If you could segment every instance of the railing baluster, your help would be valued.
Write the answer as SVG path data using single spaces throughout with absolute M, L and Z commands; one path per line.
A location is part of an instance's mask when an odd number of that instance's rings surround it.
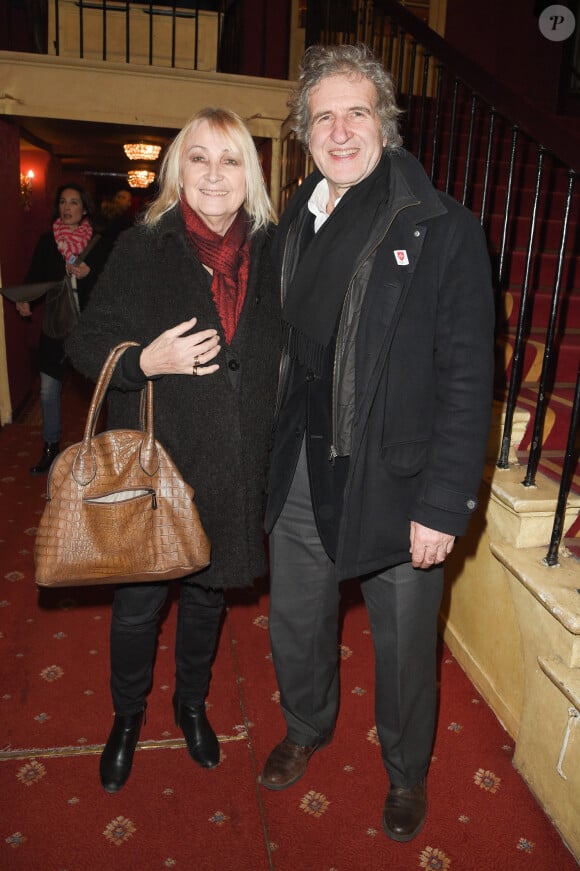
M 558 553 L 563 531 L 563 525 L 565 516 L 566 504 L 571 485 L 572 477 L 578 458 L 577 438 L 580 431 L 580 366 L 579 364 L 571 418 L 558 497 L 551 538 L 548 552 L 544 560 L 545 564 L 551 567 L 558 565 Z
M 413 108 L 414 104 L 414 81 L 417 46 L 417 42 L 413 40 L 411 41 L 409 73 L 407 90 L 408 88 L 406 120 L 406 139 L 411 128 Z
M 533 434 L 526 475 L 523 484 L 527 487 L 534 486 L 536 474 L 541 452 L 546 405 L 546 393 L 553 374 L 553 351 L 561 289 L 567 236 L 575 175 L 574 170 L 569 170 L 568 186 L 562 224 L 562 232 L 549 320 L 547 331 L 534 421 Z
M 439 126 L 441 111 L 441 106 L 442 84 L 444 68 L 443 64 L 439 63 L 437 69 L 437 86 L 435 104 L 435 110 L 433 126 L 433 131 L 431 147 L 432 147 L 430 178 L 433 183 L 435 183 L 436 174 L 438 170 L 437 151 L 439 143 Z
M 199 2 L 196 2 L 195 7 L 194 39 L 194 70 L 198 70 L 198 54 L 199 32 L 199 13 L 200 11 Z M 218 38 L 217 43 L 219 48 L 220 42 L 220 36 L 219 27 L 220 21 L 218 12 Z M 216 70 L 217 68 L 217 58 L 216 60 Z
M 403 93 L 403 78 L 404 58 L 406 50 L 406 33 L 401 27 L 399 30 L 399 47 L 398 70 L 397 80 L 401 96 Z
M 176 44 L 176 7 L 177 5 L 176 0 L 173 0 L 172 6 L 171 39 L 171 68 L 175 68 Z
M 107 59 L 107 0 L 103 0 L 102 15 L 102 58 L 105 62 Z
M 449 133 L 449 140 L 447 160 L 447 169 L 445 185 L 445 192 L 449 193 L 451 182 L 451 173 L 452 169 L 455 135 L 457 108 L 457 102 L 459 81 L 456 77 L 454 80 L 452 104 L 451 117 Z
M 467 202 L 468 185 L 471 166 L 471 159 L 473 143 L 473 135 L 475 119 L 477 100 L 475 93 L 473 92 L 471 102 L 470 119 L 467 144 L 465 164 L 464 179 L 462 198 L 462 204 L 466 206 Z
M 149 0 L 149 65 L 152 66 L 153 64 L 153 0 Z
M 480 210 L 480 222 L 483 226 L 485 219 L 487 201 L 487 197 L 491 167 L 491 159 L 493 142 L 495 119 L 495 111 L 492 106 L 489 111 L 488 135 L 485 162 L 485 168 L 482 195 L 482 200 Z
M 536 228 L 538 203 L 542 177 L 544 154 L 543 146 L 539 146 L 536 180 L 524 277 L 520 302 L 519 314 L 512 361 L 512 368 L 509 386 L 505 420 L 500 457 L 497 466 L 503 470 L 509 467 L 508 458 L 514 414 L 518 390 L 520 386 L 521 375 L 524 359 L 524 344 L 529 282 L 535 232 Z
M 125 9 L 125 57 L 126 63 L 130 63 L 130 4 L 129 0 L 126 0 Z
M 398 29 L 396 24 L 391 17 L 389 20 L 389 40 L 386 65 L 388 71 L 392 72 L 393 66 L 394 44 L 397 37 Z M 400 88 L 400 82 L 398 79 L 395 84 Z
M 59 32 L 60 28 L 59 21 L 59 0 L 55 0 L 55 40 L 54 44 L 56 57 L 60 55 L 60 43 Z
M 423 56 L 423 77 L 421 93 L 421 97 L 419 119 L 419 132 L 417 150 L 417 157 L 422 163 L 423 157 L 423 146 L 425 119 L 425 114 L 427 95 L 428 78 L 429 76 L 430 53 L 424 51 Z
M 496 290 L 497 294 L 496 309 L 499 312 L 501 304 L 501 295 L 503 290 L 504 272 L 504 268 L 506 261 L 506 252 L 510 215 L 511 199 L 513 191 L 514 174 L 519 132 L 519 127 L 515 124 L 512 128 L 512 136 L 506 193 L 500 250 Z
M 79 27 L 80 31 L 79 36 L 79 55 L 81 59 L 84 58 L 84 38 L 83 4 L 83 0 L 79 0 Z

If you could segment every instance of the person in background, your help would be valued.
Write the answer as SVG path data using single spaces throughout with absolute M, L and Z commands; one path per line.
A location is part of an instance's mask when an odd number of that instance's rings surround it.
M 140 222 L 119 237 L 89 305 L 66 345 L 73 364 L 84 374 L 95 380 L 111 348 L 126 339 L 139 343 L 124 354 L 114 374 L 108 401 L 108 427 L 136 428 L 141 394 L 148 379 L 155 379 L 156 435 L 195 492 L 201 519 L 212 545 L 211 566 L 180 581 L 175 652 L 176 678 L 173 705 L 176 725 L 183 731 L 190 756 L 200 767 L 213 768 L 220 760 L 219 741 L 207 717 L 205 703 L 224 605 L 224 588 L 249 585 L 266 571 L 263 531 L 264 489 L 280 352 L 279 296 L 269 256 L 269 238 L 274 217 L 252 137 L 242 120 L 229 110 L 207 108 L 197 113 L 176 136 L 162 161 L 158 194 Z M 114 594 L 110 642 L 113 725 L 100 760 L 100 780 L 107 793 L 120 791 L 129 776 L 151 686 L 159 617 L 168 592 L 167 582 L 118 586 Z
M 271 579 L 269 630 L 287 736 L 270 752 L 260 779 L 271 790 L 287 789 L 305 773 L 310 757 L 332 739 L 339 704 L 338 619 L 341 580 L 359 577 L 375 649 L 375 718 L 389 788 L 383 812 L 383 830 L 395 841 L 409 841 L 419 833 L 427 814 L 426 784 L 435 726 L 437 617 L 443 589 L 443 564 L 476 509 L 491 413 L 493 366 L 493 298 L 485 239 L 476 217 L 450 197 L 435 190 L 418 161 L 401 147 L 392 79 L 365 46 L 312 46 L 303 56 L 297 88 L 290 104 L 295 132 L 309 150 L 318 169 L 300 186 L 282 216 L 273 251 L 284 295 L 282 312 L 284 345 L 278 410 L 268 488 L 266 528 L 270 535 Z
M 57 191 L 54 204 L 52 229 L 41 236 L 37 243 L 24 282 L 29 283 L 59 280 L 68 274 L 76 286 L 80 310 L 84 309 L 92 289 L 109 253 L 109 246 L 101 239 L 92 247 L 85 260 L 77 266 L 72 262 L 90 243 L 94 233 L 93 222 L 94 208 L 88 192 L 80 185 L 73 183 L 60 186 Z M 62 430 L 61 407 L 62 384 L 66 373 L 66 362 L 63 340 L 50 337 L 41 331 L 38 352 L 42 425 L 43 450 L 38 462 L 29 470 L 32 475 L 46 474 L 59 451 Z M 20 302 L 15 305 L 21 317 L 30 317 L 34 303 Z
M 100 232 L 109 237 L 114 241 L 120 233 L 129 228 L 134 222 L 132 209 L 133 205 L 131 192 L 128 188 L 122 187 L 117 190 L 112 197 L 106 199 L 102 202 L 98 218 L 98 225 Z

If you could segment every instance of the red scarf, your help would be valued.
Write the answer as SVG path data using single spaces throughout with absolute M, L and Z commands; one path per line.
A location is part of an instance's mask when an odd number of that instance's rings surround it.
M 200 262 L 214 271 L 211 289 L 224 331 L 226 342 L 230 345 L 235 333 L 247 291 L 249 268 L 249 257 L 248 220 L 244 210 L 240 209 L 233 223 L 223 237 L 211 230 L 188 204 L 185 199 L 181 199 L 181 209 L 185 222 L 188 237 Z
M 93 234 L 93 229 L 87 218 L 83 219 L 79 225 L 75 227 L 71 227 L 63 223 L 61 219 L 57 218 L 53 224 L 53 232 L 56 244 L 66 263 L 71 262 L 71 257 L 75 258 L 85 249 Z

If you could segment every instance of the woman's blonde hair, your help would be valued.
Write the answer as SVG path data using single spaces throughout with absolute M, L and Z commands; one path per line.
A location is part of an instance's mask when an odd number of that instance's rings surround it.
M 155 225 L 161 217 L 179 202 L 181 195 L 180 183 L 182 163 L 186 141 L 191 133 L 204 121 L 224 135 L 230 142 L 233 148 L 241 153 L 245 170 L 246 192 L 244 207 L 251 220 L 251 229 L 252 233 L 276 221 L 276 215 L 266 188 L 257 152 L 251 134 L 242 119 L 232 110 L 221 108 L 204 108 L 191 117 L 169 146 L 164 156 L 159 174 L 159 194 L 148 208 L 143 218 L 143 223 L 150 226 Z

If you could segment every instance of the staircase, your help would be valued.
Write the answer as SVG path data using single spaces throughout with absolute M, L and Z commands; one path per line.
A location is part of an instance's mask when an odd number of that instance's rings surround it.
M 509 210 L 506 215 L 513 131 L 510 124 L 502 119 L 496 119 L 491 147 L 482 117 L 472 133 L 471 164 L 467 164 L 471 103 L 465 102 L 456 108 L 451 177 L 448 182 L 450 138 L 444 134 L 434 167 L 432 148 L 427 148 L 420 157 L 426 169 L 432 171 L 435 187 L 445 189 L 480 216 L 488 239 L 495 283 L 497 318 L 496 332 L 497 352 L 496 397 L 504 400 L 512 369 L 514 347 L 524 292 L 527 287 L 522 369 L 517 405 L 530 411 L 530 422 L 517 451 L 522 465 L 527 465 L 548 328 L 555 311 L 555 343 L 550 371 L 549 392 L 539 469 L 550 477 L 559 482 L 567 439 L 580 353 L 580 268 L 574 255 L 580 234 L 579 198 L 576 192 L 569 202 L 569 170 L 549 154 L 543 154 L 541 175 L 538 182 L 538 150 L 528 140 L 516 151 L 511 170 L 513 177 Z M 417 154 L 419 134 L 419 120 L 416 114 L 409 121 L 406 146 Z M 560 266 L 566 207 L 570 207 L 563 258 Z M 560 268 L 561 294 L 555 310 L 554 290 Z M 448 114 L 441 119 L 441 131 L 450 130 L 452 120 Z M 423 122 L 435 111 L 432 101 L 423 110 Z M 580 474 L 573 477 L 572 488 L 580 493 Z M 536 220 L 532 227 L 532 216 L 536 197 Z M 505 233 L 505 248 L 502 256 L 502 241 Z M 485 181 L 488 166 L 487 195 Z
M 421 45 L 427 29 L 401 9 L 401 19 L 390 23 L 391 46 L 383 49 L 392 67 L 401 71 L 399 102 L 407 111 L 404 123 L 404 145 L 420 159 L 436 187 L 451 194 L 479 216 L 488 238 L 496 298 L 496 399 L 504 405 L 512 388 L 518 411 L 529 411 L 529 421 L 516 450 L 524 480 L 527 466 L 535 481 L 535 464 L 528 465 L 537 413 L 542 440 L 536 452 L 537 471 L 560 483 L 567 448 L 570 454 L 572 410 L 580 360 L 580 267 L 577 256 L 580 238 L 580 187 L 571 164 L 543 146 L 513 119 L 503 115 L 456 71 L 444 68 L 445 60 L 435 52 L 444 41 Z M 570 494 L 580 495 L 580 470 L 577 465 L 580 435 L 577 431 L 568 465 L 572 464 Z M 562 544 L 580 559 L 580 519 L 566 532 Z

